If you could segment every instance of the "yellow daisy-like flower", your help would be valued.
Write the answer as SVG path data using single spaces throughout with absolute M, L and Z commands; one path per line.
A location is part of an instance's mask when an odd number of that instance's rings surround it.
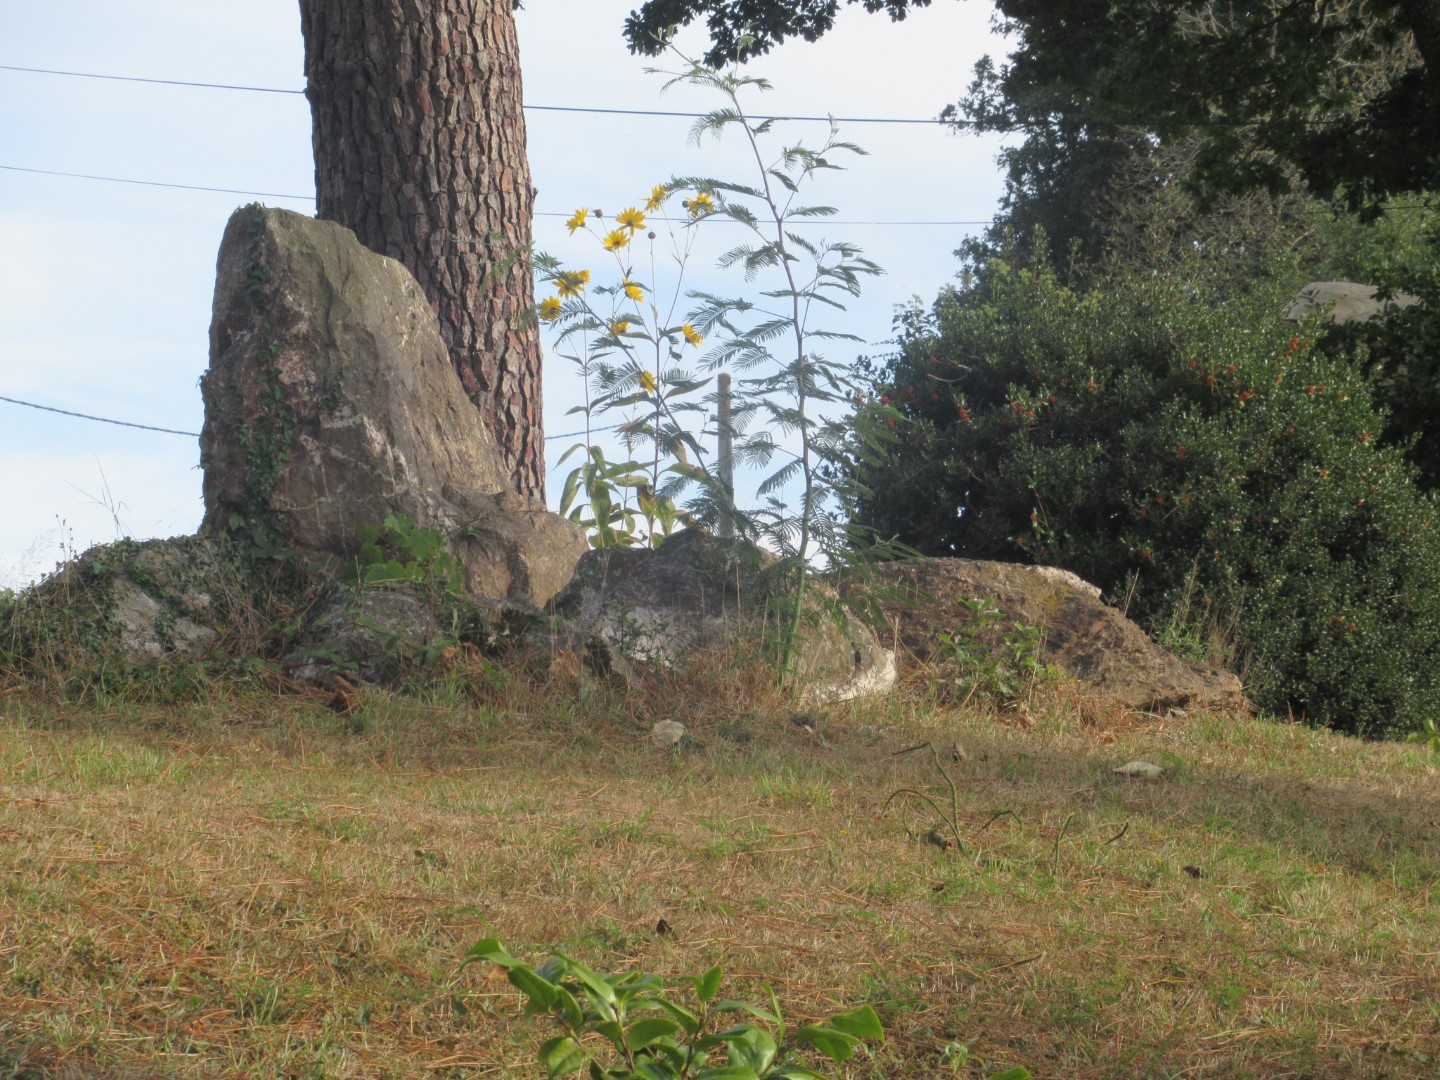
M 610 334 L 617 337 L 626 333 L 629 329 L 631 324 L 627 320 L 620 319 L 611 322 L 608 327 Z
M 654 375 L 648 371 L 641 371 L 638 380 L 641 386 L 646 392 L 653 393 L 657 391 L 658 384 Z
M 624 210 L 616 216 L 616 224 L 621 227 L 628 228 L 632 234 L 645 226 L 644 213 L 633 207 Z
M 573 216 L 567 220 L 566 224 L 572 236 L 576 230 L 585 226 L 589 212 L 588 209 L 582 208 L 576 210 Z
M 617 229 L 607 234 L 603 239 L 603 245 L 607 251 L 614 251 L 627 246 L 630 240 L 630 234 L 622 229 Z
M 646 212 L 653 212 L 658 210 L 669 196 L 670 192 L 665 185 L 656 185 L 646 203 L 645 208 Z
M 577 271 L 561 271 L 554 280 L 558 292 L 561 297 L 569 297 L 576 296 L 584 289 L 590 278 L 590 270 L 581 270 Z
M 630 282 L 627 278 L 622 284 L 626 296 L 633 301 L 640 302 L 644 300 L 644 290 L 642 286 L 636 283 Z
M 538 308 L 539 318 L 543 321 L 552 322 L 559 318 L 562 310 L 562 305 L 559 297 L 548 297 L 541 301 Z
M 691 217 L 698 217 L 702 214 L 713 212 L 715 208 L 712 197 L 708 193 L 698 192 L 692 200 L 686 200 L 683 204 L 688 211 Z
M 702 343 L 703 337 L 692 325 L 686 324 L 681 326 L 681 332 L 687 343 L 697 347 Z

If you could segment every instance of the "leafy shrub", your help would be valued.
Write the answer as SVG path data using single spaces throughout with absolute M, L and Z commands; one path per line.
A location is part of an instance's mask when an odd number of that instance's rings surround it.
M 561 953 L 534 969 L 516 959 L 494 938 L 485 938 L 467 951 L 465 963 L 486 962 L 504 969 L 508 980 L 527 996 L 527 1015 L 552 1015 L 564 1030 L 539 1047 L 539 1062 L 548 1077 L 567 1076 L 588 1069 L 591 1080 L 743 1080 L 819 1078 L 823 1075 L 794 1060 L 793 1049 L 805 1045 L 838 1064 L 850 1059 L 865 1039 L 883 1039 L 880 1019 L 869 1005 L 835 1016 L 827 1024 L 798 1026 L 786 1040 L 786 1027 L 774 997 L 769 1010 L 738 1001 L 716 1000 L 723 973 L 718 966 L 688 980 L 695 1004 L 693 1009 L 677 1002 L 654 974 L 603 975 Z M 742 1012 L 765 1022 L 766 1027 L 746 1022 L 711 1031 L 715 1017 Z M 607 1066 L 593 1050 L 594 1041 L 581 1041 L 592 1032 L 610 1045 L 612 1062 Z M 722 1051 L 727 1061 L 719 1065 L 712 1060 L 716 1051 Z
M 900 351 L 877 373 L 873 414 L 890 416 L 900 440 L 890 458 L 855 466 L 865 489 L 856 511 L 860 523 L 931 554 L 1037 562 L 1069 568 L 1128 605 L 1130 614 L 1158 628 L 1187 600 L 1199 619 L 1235 619 L 1251 697 L 1267 709 L 1369 736 L 1414 731 L 1440 700 L 1440 528 L 1435 501 L 1419 492 L 1399 450 L 1377 439 L 1385 423 L 1356 364 L 1313 348 L 1310 335 L 1280 321 L 1288 291 L 1259 289 L 1241 296 L 1219 294 L 1200 274 L 1131 274 L 1106 280 L 1083 294 L 1063 288 L 1048 271 L 1018 271 L 994 262 L 971 290 L 944 292 L 929 314 L 914 309 L 902 318 Z
M 1401 447 L 1418 470 L 1417 481 L 1424 490 L 1440 491 L 1440 430 L 1435 421 L 1440 405 L 1440 223 L 1432 218 L 1423 231 L 1423 239 L 1393 245 L 1373 254 L 1369 264 L 1354 280 L 1375 282 L 1386 292 L 1405 292 L 1418 297 L 1421 303 L 1391 312 L 1384 318 L 1329 329 L 1321 346 L 1340 355 L 1350 351 L 1377 374 L 1375 391 L 1386 414 L 1386 439 Z

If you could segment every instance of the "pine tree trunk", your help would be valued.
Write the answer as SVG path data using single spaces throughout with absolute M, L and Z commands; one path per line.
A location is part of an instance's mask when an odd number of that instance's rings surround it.
M 524 261 L 506 263 L 531 241 L 533 194 L 526 152 L 521 76 L 512 0 L 300 0 L 316 168 L 317 216 L 348 226 L 368 248 L 401 261 L 415 276 L 431 302 L 462 383 L 505 452 L 516 492 L 544 497 L 541 369 L 538 331 L 530 313 L 534 286 Z

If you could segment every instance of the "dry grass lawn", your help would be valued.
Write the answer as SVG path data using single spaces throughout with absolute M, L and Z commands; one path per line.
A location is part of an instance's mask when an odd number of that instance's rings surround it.
M 945 707 L 919 686 L 887 704 L 821 710 L 811 734 L 740 671 L 641 694 L 559 687 L 519 674 L 439 683 L 425 700 L 372 696 L 346 717 L 305 696 L 218 693 L 196 706 L 58 705 L 11 693 L 0 701 L 0 1077 L 529 1077 L 547 1024 L 520 1016 L 520 996 L 492 972 L 457 965 L 469 945 L 490 933 L 531 963 L 559 948 L 605 970 L 643 968 L 670 979 L 721 963 L 728 995 L 763 1001 L 767 983 L 795 1019 L 871 1002 L 886 1024 L 888 1044 L 851 1064 L 847 1077 L 977 1076 L 1019 1063 L 1039 1077 L 1435 1077 L 1440 1069 L 1440 757 L 1419 746 L 1367 744 L 1278 722 L 1203 716 L 1160 719 L 1110 717 L 1054 691 L 1024 711 Z M 941 821 L 917 800 L 886 801 L 900 787 L 926 791 L 948 812 L 951 795 L 927 752 L 898 752 L 931 740 L 956 786 L 960 845 L 923 839 Z M 661 752 L 646 736 L 665 717 L 687 722 L 697 745 Z M 1165 766 L 1160 780 L 1125 779 L 1110 770 L 1134 758 Z

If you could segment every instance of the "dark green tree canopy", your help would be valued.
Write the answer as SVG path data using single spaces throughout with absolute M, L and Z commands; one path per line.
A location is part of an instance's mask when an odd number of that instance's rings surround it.
M 698 19 L 703 19 L 710 33 L 712 48 L 704 55 L 706 63 L 718 67 L 735 60 L 761 55 L 791 36 L 813 42 L 832 28 L 841 0 L 647 0 L 625 20 L 625 35 L 632 51 L 655 56 L 662 49 L 659 36 L 672 26 L 687 26 Z M 867 12 L 886 11 L 894 21 L 904 20 L 909 8 L 927 7 L 932 0 L 845 0 L 846 4 L 861 3 Z M 737 53 L 742 36 L 752 38 L 741 57 Z
M 962 109 L 981 128 L 1031 131 L 1050 125 L 1072 140 L 1077 124 L 1140 129 L 1169 141 L 1197 133 L 1205 136 L 1191 175 L 1201 190 L 1285 189 L 1297 170 L 1314 192 L 1325 197 L 1340 193 L 1355 206 L 1372 205 L 1390 194 L 1433 188 L 1440 170 L 1440 0 L 994 0 L 1001 24 L 1018 42 L 1006 64 L 986 64 Z M 813 41 L 832 27 L 841 0 L 648 0 L 628 17 L 624 31 L 633 50 L 654 54 L 659 31 L 704 19 L 714 45 L 705 57 L 712 65 L 732 61 L 743 34 L 755 38 L 743 58 L 754 56 L 793 35 Z M 898 19 L 931 0 L 847 0 Z
M 1190 180 L 1200 191 L 1228 193 L 1258 188 L 1277 193 L 1290 187 L 1297 171 L 1313 192 L 1325 198 L 1340 194 L 1356 207 L 1374 204 L 1391 194 L 1434 187 L 1440 168 L 1440 0 L 1266 0 L 1227 4 L 1189 0 L 996 0 L 1004 25 L 1020 42 L 1006 65 L 983 64 L 962 111 L 982 129 L 1034 129 L 1079 124 L 1120 126 L 1152 132 L 1164 142 L 1200 135 Z

